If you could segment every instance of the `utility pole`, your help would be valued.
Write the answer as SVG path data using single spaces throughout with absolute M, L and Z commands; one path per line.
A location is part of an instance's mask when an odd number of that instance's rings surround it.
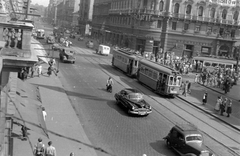
M 28 16 L 30 12 L 30 0 L 27 0 L 26 6 L 25 19 L 25 20 L 28 19 Z

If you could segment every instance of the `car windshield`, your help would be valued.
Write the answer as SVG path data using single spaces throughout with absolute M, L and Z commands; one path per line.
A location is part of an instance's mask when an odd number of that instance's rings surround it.
M 186 136 L 186 141 L 202 141 L 202 136 L 199 134 L 194 134 Z
M 135 101 L 139 101 L 143 100 L 143 95 L 140 93 L 132 93 L 134 94 L 129 94 L 128 96 L 129 100 Z

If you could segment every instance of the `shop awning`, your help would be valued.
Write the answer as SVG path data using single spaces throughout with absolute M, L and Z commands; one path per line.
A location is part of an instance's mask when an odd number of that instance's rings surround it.
M 13 123 L 15 123 L 18 125 L 22 125 L 33 131 L 48 137 L 47 129 L 46 126 L 45 122 L 43 118 L 42 109 L 38 87 L 23 81 L 17 78 L 17 80 L 15 92 L 8 93 L 8 97 L 10 98 L 10 102 L 8 103 L 7 112 L 8 112 L 6 116 L 11 118 L 13 119 Z
M 16 101 L 12 103 L 14 106 L 16 110 L 12 117 L 14 122 L 25 126 L 29 129 L 33 131 L 48 137 L 48 135 L 46 125 L 44 120 L 43 117 L 41 103 L 38 101 L 26 98 L 24 98 L 18 95 L 16 95 Z

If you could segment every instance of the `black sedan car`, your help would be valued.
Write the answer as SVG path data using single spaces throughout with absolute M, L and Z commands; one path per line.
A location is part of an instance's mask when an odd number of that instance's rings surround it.
M 117 102 L 117 103 L 122 105 L 127 109 L 129 114 L 139 115 L 141 116 L 145 116 L 151 113 L 152 111 L 151 106 L 144 100 L 143 95 L 142 93 L 135 89 L 130 88 L 126 88 L 115 94 L 115 98 Z

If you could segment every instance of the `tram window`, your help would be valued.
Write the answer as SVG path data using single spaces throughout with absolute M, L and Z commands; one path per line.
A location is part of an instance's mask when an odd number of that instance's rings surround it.
M 159 81 L 162 82 L 162 73 L 159 73 Z
M 133 65 L 138 66 L 138 61 L 135 60 L 135 64 Z
M 212 67 L 217 67 L 218 65 L 218 63 L 212 63 Z
M 224 68 L 225 66 L 225 64 L 219 64 L 220 69 L 221 68 Z
M 154 71 L 153 74 L 153 79 L 157 80 L 157 72 Z
M 153 74 L 152 70 L 149 70 L 148 72 L 148 76 L 151 77 L 153 77 Z
M 167 79 L 167 75 L 165 73 L 163 76 L 163 83 L 167 83 L 166 84 L 168 83 Z
M 169 85 L 173 85 L 174 81 L 174 77 L 173 79 L 172 75 L 169 79 Z
M 226 65 L 226 68 L 230 68 L 231 70 L 232 66 L 233 65 Z
M 177 82 L 176 83 L 179 87 L 181 84 L 181 77 L 177 77 Z
M 208 67 L 212 65 L 211 64 L 210 62 L 204 62 L 204 66 Z
M 148 75 L 148 70 L 149 69 L 145 68 L 145 73 L 144 71 L 145 75 Z
M 140 69 L 141 73 L 144 73 L 145 70 L 144 67 L 141 67 Z

